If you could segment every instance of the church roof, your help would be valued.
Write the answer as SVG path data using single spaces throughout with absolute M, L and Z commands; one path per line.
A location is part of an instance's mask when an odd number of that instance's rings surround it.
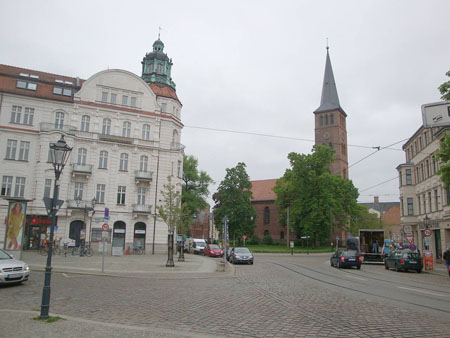
M 265 180 L 257 180 L 251 181 L 252 185 L 252 201 L 271 201 L 276 199 L 276 195 L 273 189 L 275 187 L 277 179 L 267 179 Z
M 323 85 L 322 92 L 320 107 L 316 109 L 314 113 L 329 111 L 334 110 L 340 110 L 345 113 L 340 105 L 335 81 L 329 54 L 328 48 L 327 46 L 327 51 L 326 62 Z

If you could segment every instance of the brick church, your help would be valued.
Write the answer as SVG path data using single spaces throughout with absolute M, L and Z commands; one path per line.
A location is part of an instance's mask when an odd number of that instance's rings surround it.
M 331 64 L 329 52 L 329 47 L 327 47 L 325 70 L 320 106 L 314 111 L 315 125 L 315 144 L 319 144 L 328 145 L 335 150 L 335 159 L 330 168 L 331 174 L 340 175 L 344 178 L 348 178 L 348 161 L 347 142 L 346 119 L 347 115 L 340 105 L 335 81 Z M 270 235 L 275 242 L 281 242 L 297 239 L 297 234 L 292 234 L 288 237 L 286 225 L 278 223 L 278 211 L 275 205 L 276 195 L 273 190 L 275 186 L 277 179 L 268 179 L 266 180 L 257 180 L 251 181 L 252 187 L 253 198 L 251 202 L 257 214 L 255 225 L 254 233 L 261 241 L 265 235 Z M 344 234 L 340 233 L 340 229 L 335 229 L 334 237 L 338 236 L 342 239 Z

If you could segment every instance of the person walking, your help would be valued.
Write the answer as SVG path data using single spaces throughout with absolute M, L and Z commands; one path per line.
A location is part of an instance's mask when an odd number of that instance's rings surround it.
M 445 251 L 443 255 L 444 260 L 445 260 L 446 267 L 448 271 L 449 276 L 450 278 L 450 244 Z

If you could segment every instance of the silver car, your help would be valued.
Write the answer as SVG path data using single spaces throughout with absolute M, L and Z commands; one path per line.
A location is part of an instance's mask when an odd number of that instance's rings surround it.
M 0 248 L 0 284 L 13 283 L 20 283 L 28 280 L 30 273 L 29 265 L 22 261 L 14 259 L 14 257 L 5 251 Z

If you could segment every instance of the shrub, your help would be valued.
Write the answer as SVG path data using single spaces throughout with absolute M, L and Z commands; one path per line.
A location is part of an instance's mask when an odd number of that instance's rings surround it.
M 273 240 L 271 236 L 269 235 L 265 235 L 263 239 L 264 244 L 271 245 L 273 242 Z
M 258 245 L 259 243 L 259 238 L 254 235 L 253 235 L 245 242 L 249 245 Z

